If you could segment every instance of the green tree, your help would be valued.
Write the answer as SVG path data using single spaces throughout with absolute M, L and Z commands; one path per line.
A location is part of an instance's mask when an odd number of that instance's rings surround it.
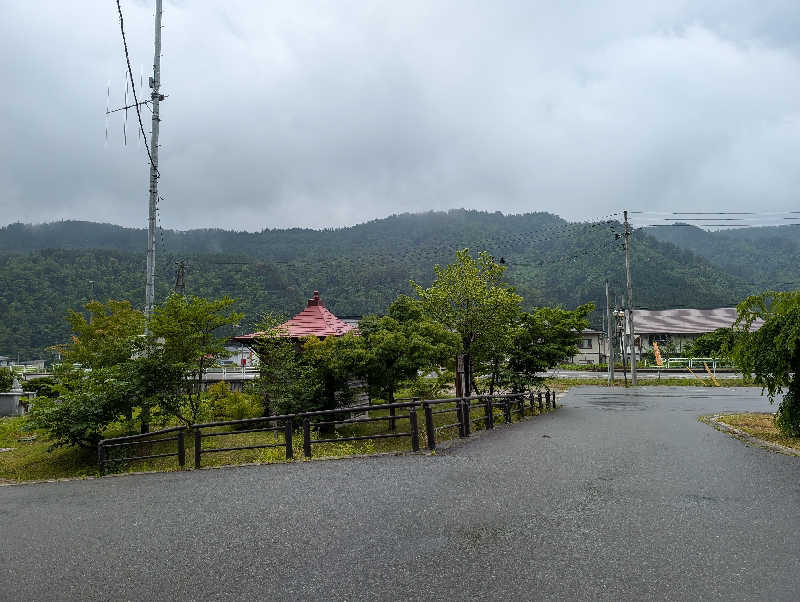
M 184 408 L 171 407 L 170 411 L 185 422 L 196 422 L 201 410 L 201 382 L 205 371 L 220 359 L 229 356 L 225 348 L 228 337 L 219 334 L 220 329 L 237 324 L 244 316 L 232 310 L 235 301 L 228 297 L 215 300 L 171 294 L 163 304 L 156 307 L 149 324 L 153 339 L 145 356 L 155 355 L 155 347 L 160 348 L 160 361 L 171 366 L 164 377 L 180 373 L 187 376 L 185 391 Z
M 80 363 L 84 367 L 93 369 L 114 366 L 130 359 L 140 338 L 144 334 L 146 320 L 142 312 L 133 309 L 128 301 L 110 300 L 104 303 L 97 301 L 91 301 L 84 306 L 89 314 L 88 319 L 81 313 L 70 310 L 67 320 L 72 330 L 71 343 L 55 347 L 67 363 Z
M 520 311 L 522 298 L 502 279 L 506 266 L 497 263 L 487 252 L 481 252 L 476 259 L 471 256 L 467 248 L 457 252 L 456 261 L 443 268 L 437 264 L 434 268 L 435 278 L 431 286 L 427 289 L 412 281 L 411 283 L 420 299 L 426 315 L 459 335 L 463 353 L 473 355 L 473 364 L 483 365 L 502 355 L 508 334 Z
M 145 321 L 142 313 L 132 309 L 127 301 L 111 301 L 104 303 L 93 301 L 85 305 L 90 317 L 71 311 L 67 319 L 73 331 L 70 343 L 57 347 L 65 361 L 56 372 L 49 396 L 38 398 L 28 419 L 34 427 L 47 430 L 55 442 L 54 446 L 69 445 L 88 447 L 96 444 L 109 424 L 124 416 L 130 416 L 141 397 L 134 374 L 137 353 L 142 342 Z
M 738 315 L 734 327 L 737 333 L 732 356 L 736 364 L 744 374 L 753 374 L 755 382 L 767 391 L 771 404 L 776 396 L 786 390 L 775 416 L 776 426 L 786 435 L 799 437 L 800 431 L 800 290 L 789 292 L 779 292 L 769 291 L 759 295 L 748 297 L 737 306 Z M 760 319 L 764 323 L 757 328 Z
M 691 357 L 706 357 L 719 358 L 727 356 L 734 347 L 736 332 L 731 328 L 719 328 L 709 333 L 706 333 L 696 338 L 689 347 L 685 351 L 686 356 Z
M 316 337 L 311 336 L 303 338 L 303 360 L 311 370 L 310 379 L 319 385 L 319 400 L 314 409 L 326 410 L 334 409 L 343 402 L 348 401 L 352 393 L 348 383 L 357 374 L 359 366 L 363 365 L 364 351 L 362 344 L 357 335 L 351 331 L 342 336 L 329 336 L 321 340 Z
M 313 368 L 304 359 L 301 346 L 294 340 L 285 336 L 280 329 L 283 320 L 272 314 L 268 313 L 263 315 L 256 328 L 260 334 L 256 339 L 254 347 L 259 359 L 259 377 L 254 383 L 254 387 L 261 395 L 265 415 L 295 413 L 315 409 L 314 402 L 319 398 L 321 387 L 320 383 L 314 380 Z
M 425 315 L 419 302 L 406 296 L 400 296 L 390 307 L 387 316 L 367 316 L 359 322 L 359 342 L 364 350 L 357 367 L 367 379 L 371 389 L 390 403 L 394 402 L 395 391 L 401 381 L 416 380 L 421 372 L 429 372 L 447 363 L 459 349 L 459 336 Z
M 8 368 L 2 367 L 4 368 L 0 368 L 0 392 L 5 392 L 10 390 L 13 385 L 14 376 L 11 370 Z
M 588 316 L 594 309 L 594 303 L 589 303 L 572 310 L 556 307 L 541 307 L 529 313 L 523 313 L 520 319 L 519 328 L 511 348 L 509 364 L 514 389 L 520 391 L 531 385 L 539 385 L 543 379 L 537 374 L 552 368 L 578 352 L 577 341 L 582 330 L 588 327 Z
M 45 429 L 54 441 L 53 446 L 73 445 L 85 448 L 96 446 L 108 425 L 129 414 L 135 402 L 137 392 L 126 372 L 125 365 L 119 364 L 115 366 L 105 366 L 88 371 L 66 367 L 59 371 L 57 378 L 58 384 L 53 386 L 54 397 L 37 397 L 27 421 L 34 428 Z

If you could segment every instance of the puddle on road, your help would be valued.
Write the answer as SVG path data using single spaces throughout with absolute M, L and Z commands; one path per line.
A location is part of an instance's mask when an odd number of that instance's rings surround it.
M 629 400 L 621 398 L 618 396 L 609 396 L 607 397 L 596 397 L 588 401 L 589 405 L 608 410 L 637 410 L 642 411 L 646 409 L 644 402 L 639 400 Z

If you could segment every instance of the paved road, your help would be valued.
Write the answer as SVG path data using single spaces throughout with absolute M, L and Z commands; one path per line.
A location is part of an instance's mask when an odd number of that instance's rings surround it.
M 567 395 L 559 412 L 512 427 L 500 428 L 436 456 L 389 457 L 108 478 L 81 482 L 0 487 L 0 598 L 9 600 L 154 599 L 539 599 L 797 599 L 800 588 L 800 460 L 749 447 L 696 421 L 697 415 L 722 410 L 755 410 L 769 407 L 756 391 L 679 387 L 610 393 L 602 388 L 580 388 Z

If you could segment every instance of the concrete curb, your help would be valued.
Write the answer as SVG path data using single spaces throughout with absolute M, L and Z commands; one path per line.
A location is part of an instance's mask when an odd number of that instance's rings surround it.
M 791 456 L 800 457 L 800 450 L 784 446 L 761 439 L 725 423 L 720 421 L 720 418 L 735 414 L 716 414 L 707 416 L 701 416 L 697 419 L 719 431 L 724 432 L 744 442 L 760 448 Z M 756 412 L 736 412 L 736 414 L 751 413 Z

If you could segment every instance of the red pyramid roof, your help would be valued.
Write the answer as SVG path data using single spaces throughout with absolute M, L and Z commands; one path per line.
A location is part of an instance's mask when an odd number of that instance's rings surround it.
M 331 335 L 340 336 L 354 329 L 352 325 L 346 323 L 326 309 L 318 291 L 314 291 L 314 297 L 308 300 L 306 308 L 291 319 L 278 327 L 279 336 L 294 338 L 309 336 L 325 337 Z M 233 337 L 233 340 L 246 344 L 251 343 L 263 333 L 259 332 Z

